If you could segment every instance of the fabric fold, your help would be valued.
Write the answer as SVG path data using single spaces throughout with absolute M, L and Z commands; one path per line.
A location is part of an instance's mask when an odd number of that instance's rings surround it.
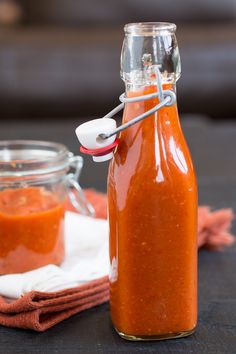
M 11 303 L 7 303 L 2 297 L 0 303 L 1 312 L 0 313 L 0 323 L 5 326 L 28 329 L 39 331 L 44 331 L 74 314 L 106 302 L 109 298 L 109 289 L 108 276 L 92 281 L 87 284 L 72 289 L 68 289 L 53 293 L 45 293 L 34 291 L 27 294 Z

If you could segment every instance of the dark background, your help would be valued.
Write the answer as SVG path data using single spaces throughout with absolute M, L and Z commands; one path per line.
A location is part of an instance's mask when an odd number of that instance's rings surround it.
M 236 89 L 236 0 L 84 0 L 42 0 L 38 1 L 28 0 L 0 0 L 0 96 L 1 102 L 0 119 L 23 119 L 83 117 L 101 117 L 118 103 L 118 95 L 125 89 L 119 75 L 119 59 L 123 36 L 124 23 L 146 21 L 164 21 L 177 23 L 178 27 L 177 33 L 182 61 L 182 77 L 178 84 L 178 100 L 181 113 L 200 113 L 215 118 L 236 117 L 235 93 Z

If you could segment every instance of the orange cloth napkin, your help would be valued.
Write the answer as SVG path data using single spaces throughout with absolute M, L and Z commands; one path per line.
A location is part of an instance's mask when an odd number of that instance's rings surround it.
M 47 293 L 35 291 L 30 292 L 18 299 L 10 302 L 2 297 L 0 297 L 0 324 L 5 326 L 18 328 L 31 329 L 40 332 L 44 331 L 72 315 L 82 311 L 101 304 L 109 300 L 109 289 L 108 276 L 92 281 L 86 284 L 73 288 L 55 292 Z
M 18 299 L 13 301 L 0 296 L 0 324 L 4 326 L 31 329 L 39 332 L 44 331 L 65 319 L 75 314 L 108 301 L 109 297 L 109 285 L 108 276 L 107 276 L 77 287 L 51 293 L 32 291 Z M 219 211 L 211 212 L 208 207 L 199 207 L 198 234 L 198 247 L 204 246 L 211 249 L 219 249 L 230 245 L 234 242 L 234 238 L 229 232 L 233 218 L 233 213 L 231 209 L 224 209 Z M 94 206 L 96 211 L 96 216 L 100 218 L 106 218 L 107 202 L 106 195 L 88 189 L 85 193 L 87 197 Z M 73 208 L 68 204 L 68 209 L 73 211 Z

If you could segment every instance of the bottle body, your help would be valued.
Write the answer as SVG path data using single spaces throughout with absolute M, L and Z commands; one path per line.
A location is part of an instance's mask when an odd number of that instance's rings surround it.
M 190 155 L 179 122 L 177 105 L 164 107 L 143 121 L 133 126 L 121 133 L 120 141 L 109 169 L 108 185 L 110 239 L 110 260 L 111 264 L 110 281 L 110 295 L 111 313 L 113 324 L 120 335 L 131 340 L 159 339 L 183 336 L 191 333 L 196 325 L 197 317 L 197 191 L 195 175 Z M 159 101 L 155 99 L 127 104 L 124 111 L 123 122 L 127 121 L 155 106 Z M 151 93 L 157 90 L 155 85 L 141 86 L 135 90 L 131 87 L 127 87 L 126 94 L 130 97 Z M 172 88 L 170 83 L 163 88 Z

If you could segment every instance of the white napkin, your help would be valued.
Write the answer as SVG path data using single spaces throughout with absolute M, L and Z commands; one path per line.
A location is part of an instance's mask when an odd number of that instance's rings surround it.
M 46 292 L 52 292 L 77 286 L 86 282 L 99 278 L 108 274 L 109 269 L 108 246 L 108 224 L 106 220 L 92 218 L 84 216 L 71 212 L 66 212 L 65 221 L 65 260 L 60 266 L 48 265 L 26 273 L 6 275 L 0 276 L 0 295 L 10 298 L 18 298 L 24 294 L 32 290 L 36 290 Z

